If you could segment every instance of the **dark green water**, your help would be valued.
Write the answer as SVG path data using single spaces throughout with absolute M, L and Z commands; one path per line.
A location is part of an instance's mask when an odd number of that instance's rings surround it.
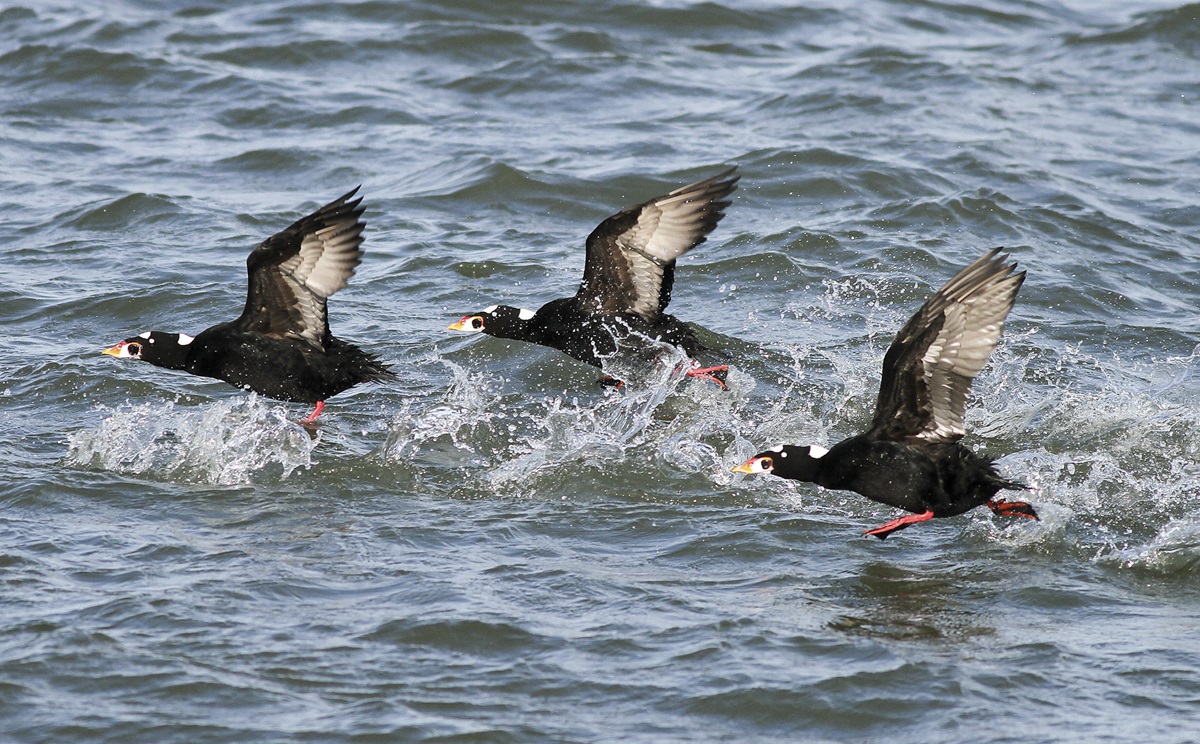
M 0 740 L 25 742 L 1194 741 L 1200 737 L 1200 325 L 1200 104 L 1200 5 L 1157 2 L 582 3 L 281 2 L 20 4 L 0 8 L 0 192 L 6 238 L 0 268 L 0 506 Z M 728 472 L 751 453 L 783 440 L 830 444 L 869 422 L 883 353 L 901 323 L 957 268 L 1000 244 L 1029 272 L 1001 346 L 975 386 L 967 428 L 1007 475 L 1031 483 L 1042 522 L 1015 524 L 978 512 L 909 529 L 882 543 L 859 535 L 896 513 L 858 497 Z M 597 372 L 546 349 L 446 332 L 447 323 L 493 302 L 531 306 L 575 291 L 586 233 L 613 211 L 716 172 L 738 163 L 744 181 L 710 242 L 680 261 L 671 309 L 732 353 L 731 393 L 669 376 L 617 395 L 597 388 Z M 314 440 L 292 422 L 307 412 L 205 380 L 100 356 L 100 348 L 143 330 L 196 332 L 241 311 L 245 255 L 256 242 L 360 182 L 367 201 L 367 256 L 353 283 L 330 302 L 333 330 L 393 362 L 402 380 L 334 397 Z

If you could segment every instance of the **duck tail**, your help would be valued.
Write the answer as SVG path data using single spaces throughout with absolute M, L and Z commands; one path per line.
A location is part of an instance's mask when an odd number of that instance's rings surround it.
M 998 516 L 1021 517 L 1036 521 L 1040 519 L 1033 505 L 1023 501 L 1011 501 L 993 496 L 984 503 Z M 989 485 L 993 494 L 999 489 L 1012 490 L 1032 490 L 1030 486 L 1023 483 L 1003 478 L 998 474 L 993 466 L 989 466 L 988 471 Z
M 360 378 L 360 382 L 389 382 L 399 379 L 398 375 L 376 355 L 355 347 L 354 350 L 356 359 L 354 360 L 355 374 Z
M 1029 485 L 1016 481 L 1003 478 L 997 475 L 992 480 L 992 484 L 999 489 L 1008 490 L 1027 491 L 1032 489 Z

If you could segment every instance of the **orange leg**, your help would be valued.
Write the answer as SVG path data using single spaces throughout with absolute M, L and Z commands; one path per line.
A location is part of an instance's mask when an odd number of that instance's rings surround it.
M 877 537 L 882 540 L 893 532 L 907 527 L 914 524 L 930 520 L 934 517 L 934 513 L 931 509 L 921 514 L 913 514 L 902 517 L 887 523 L 877 528 L 865 531 L 863 535 L 872 535 Z
M 315 405 L 314 409 L 308 417 L 299 421 L 300 425 L 309 425 L 314 423 L 325 407 L 325 401 L 318 401 Z
M 688 370 L 687 376 L 711 381 L 717 384 L 723 389 L 728 389 L 726 382 L 725 382 L 728 371 L 728 365 L 720 365 L 704 368 L 693 368 Z

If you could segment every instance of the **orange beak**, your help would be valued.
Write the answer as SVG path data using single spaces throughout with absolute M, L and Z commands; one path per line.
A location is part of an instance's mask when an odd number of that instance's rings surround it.
M 479 315 L 466 315 L 458 321 L 449 325 L 447 329 L 457 331 L 474 331 L 475 329 L 471 328 L 470 324 L 474 319 L 478 318 L 482 321 Z
M 770 457 L 760 455 L 751 458 L 742 464 L 732 468 L 732 472 L 747 474 L 767 473 L 771 472 L 774 464 Z
M 125 342 L 121 342 L 116 345 L 105 349 L 100 353 L 116 357 L 120 356 L 127 343 Z

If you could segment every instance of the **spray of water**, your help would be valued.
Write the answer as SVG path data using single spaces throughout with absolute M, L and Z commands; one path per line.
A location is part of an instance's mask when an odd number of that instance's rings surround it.
M 66 465 L 162 479 L 227 485 L 274 478 L 285 478 L 298 468 L 311 466 L 312 453 L 320 440 L 289 418 L 286 408 L 250 396 L 239 396 L 205 406 L 187 409 L 170 402 L 127 405 L 105 410 L 105 416 L 99 426 L 70 434 Z
M 1200 361 L 1200 353 L 1139 364 L 1087 355 L 1076 348 L 1050 351 L 1037 347 L 1036 331 L 1011 339 L 977 383 L 980 394 L 968 417 L 978 435 L 1002 439 L 1016 450 L 1000 459 L 1002 470 L 1030 484 L 1043 521 L 1024 530 L 996 534 L 997 538 L 1045 549 L 1072 546 L 1102 563 L 1164 571 L 1184 570 L 1200 561 L 1200 512 L 1196 499 L 1200 484 L 1200 389 L 1193 383 Z

